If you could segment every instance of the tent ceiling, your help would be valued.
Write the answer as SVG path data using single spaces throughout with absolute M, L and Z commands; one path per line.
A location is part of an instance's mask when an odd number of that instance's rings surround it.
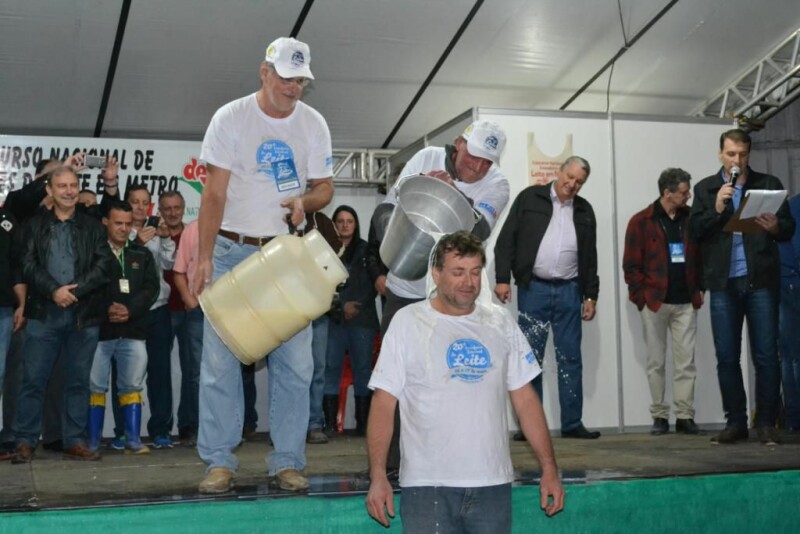
M 310 44 L 315 78 L 304 99 L 324 114 L 331 129 L 335 148 L 382 146 L 475 5 L 475 0 L 343 0 L 289 1 L 131 0 L 118 62 L 102 122 L 101 136 L 200 139 L 215 108 L 258 87 L 258 66 L 268 42 L 299 27 L 298 38 Z M 476 106 L 557 110 L 624 45 L 622 21 L 628 41 L 670 2 L 660 0 L 485 0 L 389 145 L 400 148 L 467 109 Z M 571 111 L 606 111 L 687 116 L 800 25 L 800 11 L 795 0 L 770 0 L 760 3 L 742 0 L 686 0 L 678 2 L 615 63 L 607 105 L 608 70 L 567 108 Z M 92 136 L 97 124 L 124 0 L 4 0 L 0 6 L 0 67 L 2 71 L 0 133 Z M 306 18 L 300 15 L 309 4 Z

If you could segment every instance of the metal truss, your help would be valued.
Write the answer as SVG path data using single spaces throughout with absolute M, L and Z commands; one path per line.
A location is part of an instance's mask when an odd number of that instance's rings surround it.
M 763 128 L 765 122 L 800 96 L 800 64 L 799 60 L 800 46 L 800 29 L 798 29 L 772 50 L 766 56 L 751 67 L 742 75 L 694 112 L 695 116 L 726 118 L 737 121 L 739 126 L 747 130 L 758 130 Z
M 333 157 L 334 162 L 333 171 L 334 184 L 338 186 L 351 187 L 386 187 L 392 170 L 390 158 L 397 151 L 388 149 L 355 149 L 353 150 L 333 150 Z

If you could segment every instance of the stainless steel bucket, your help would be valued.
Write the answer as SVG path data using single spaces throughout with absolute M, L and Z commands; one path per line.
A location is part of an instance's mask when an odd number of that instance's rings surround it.
M 388 223 L 380 249 L 380 257 L 393 273 L 400 278 L 411 281 L 420 279 L 427 273 L 429 255 L 439 235 L 452 233 L 461 230 L 471 231 L 475 223 L 475 213 L 466 198 L 455 188 L 438 179 L 423 175 L 404 178 L 398 189 L 397 204 Z

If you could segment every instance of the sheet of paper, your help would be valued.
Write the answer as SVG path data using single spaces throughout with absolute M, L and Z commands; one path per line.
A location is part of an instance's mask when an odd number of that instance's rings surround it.
M 745 194 L 747 201 L 739 217 L 741 219 L 749 219 L 765 213 L 776 213 L 787 196 L 787 190 L 748 190 Z

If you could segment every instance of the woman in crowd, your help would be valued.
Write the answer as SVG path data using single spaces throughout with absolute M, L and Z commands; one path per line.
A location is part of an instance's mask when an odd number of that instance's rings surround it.
M 376 309 L 376 291 L 365 267 L 365 257 L 367 242 L 361 238 L 358 216 L 352 207 L 341 205 L 334 211 L 333 220 L 343 245 L 340 256 L 349 273 L 347 281 L 339 287 L 338 298 L 330 312 L 323 405 L 326 422 L 326 428 L 330 435 L 335 434 L 336 418 L 339 401 L 338 395 L 345 353 L 349 353 L 353 374 L 355 403 L 356 435 L 365 435 L 371 392 L 368 388 L 372 365 L 372 347 L 379 325 Z

